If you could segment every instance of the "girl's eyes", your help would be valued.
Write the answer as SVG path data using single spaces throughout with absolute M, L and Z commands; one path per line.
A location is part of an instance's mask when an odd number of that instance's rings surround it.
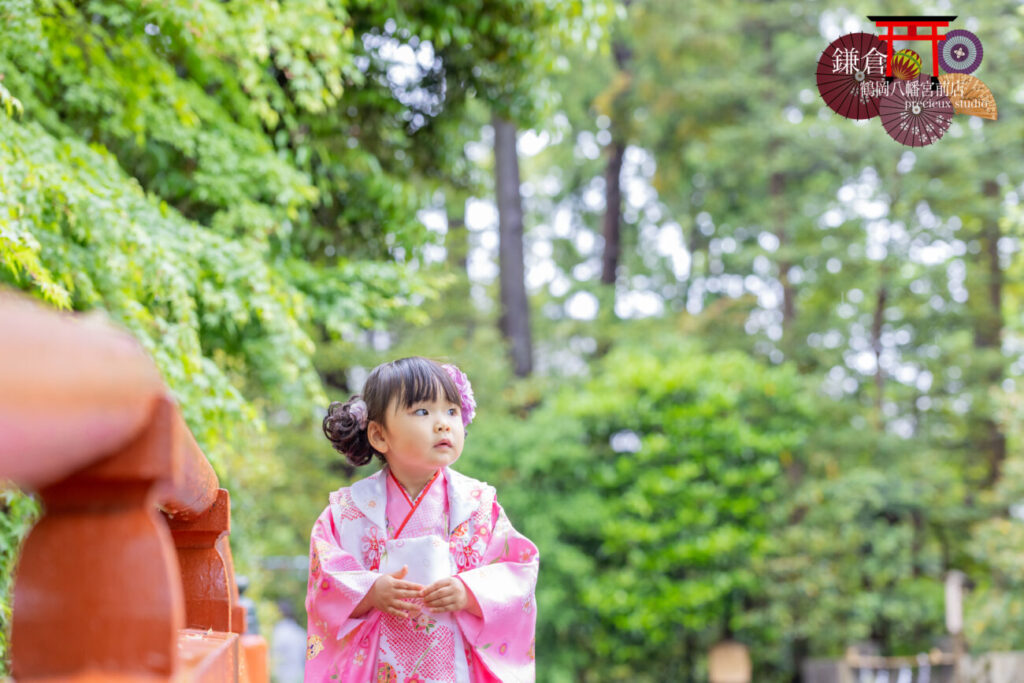
M 455 408 L 450 408 L 449 410 L 449 414 L 454 415 L 458 414 L 457 413 L 457 409 Z M 419 414 L 421 410 L 422 411 L 426 412 L 427 409 L 423 408 L 420 408 L 416 410 L 414 414 Z

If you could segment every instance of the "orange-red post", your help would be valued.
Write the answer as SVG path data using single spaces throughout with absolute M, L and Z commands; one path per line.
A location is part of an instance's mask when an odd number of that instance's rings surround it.
M 239 638 L 245 623 L 244 607 L 239 606 L 229 543 L 230 502 L 151 361 L 131 336 L 94 316 L 59 314 L 23 297 L 0 292 L 0 319 L 5 324 L 0 346 L 0 478 L 39 492 L 45 513 L 25 541 L 15 579 L 11 654 L 14 679 L 20 681 L 235 681 L 266 683 L 266 642 L 256 635 Z
M 127 674 L 169 676 L 175 671 L 178 630 L 185 625 L 184 599 L 177 559 L 171 537 L 156 508 L 155 484 L 168 476 L 171 463 L 171 403 L 158 400 L 150 422 L 140 435 L 118 453 L 40 490 L 46 513 L 25 540 L 14 589 L 12 639 L 12 674 L 17 681 L 56 676 L 69 676 L 91 669 Z

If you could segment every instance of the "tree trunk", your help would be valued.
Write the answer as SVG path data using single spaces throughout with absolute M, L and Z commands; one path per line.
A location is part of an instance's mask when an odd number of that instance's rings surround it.
M 626 75 L 625 86 L 617 92 L 612 101 L 610 127 L 612 138 L 609 148 L 609 160 L 605 170 L 606 205 L 603 224 L 604 250 L 602 260 L 602 269 L 601 282 L 606 285 L 614 285 L 618 266 L 621 258 L 621 174 L 624 152 L 626 148 L 626 131 L 629 125 L 626 98 L 629 91 L 629 63 L 632 57 L 632 51 L 620 35 L 613 42 L 612 49 L 618 70 Z M 623 4 L 628 9 L 631 0 L 626 0 Z
M 604 249 L 603 253 L 601 283 L 614 286 L 617 267 L 620 261 L 621 241 L 620 237 L 621 227 L 621 191 L 620 178 L 625 146 L 624 142 L 617 140 L 613 140 L 610 146 L 610 154 L 608 164 L 605 171 L 606 207 L 603 222 Z
M 462 274 L 468 276 L 467 268 L 469 248 L 468 229 L 465 223 L 465 200 L 460 194 L 454 202 L 446 204 L 447 232 L 445 237 L 446 261 L 448 265 Z
M 770 196 L 770 204 L 775 207 L 775 235 L 779 241 L 779 251 L 784 253 L 784 248 L 787 242 L 786 223 L 786 217 L 783 211 L 784 204 L 785 178 L 781 172 L 774 172 L 771 177 L 769 190 Z M 779 279 L 783 293 L 782 302 L 783 324 L 783 331 L 787 338 L 791 338 L 792 326 L 796 316 L 795 305 L 795 292 L 788 275 L 793 265 L 785 258 L 780 258 L 778 263 L 779 271 Z M 777 144 L 773 142 L 770 157 L 774 156 Z
M 773 233 L 778 238 L 778 280 L 782 289 L 781 311 L 783 316 L 781 345 L 785 358 L 793 358 L 798 344 L 795 333 L 795 290 L 791 281 L 790 272 L 794 265 L 787 256 L 787 244 L 790 238 L 787 229 L 789 221 L 787 199 L 785 195 L 787 178 L 783 172 L 778 170 L 771 173 L 767 186 L 769 214 L 774 225 Z M 764 59 L 761 70 L 762 76 L 768 83 L 777 80 L 776 65 L 777 52 L 774 40 L 775 32 L 767 21 L 755 21 L 748 29 L 751 35 L 761 35 Z M 776 159 L 783 143 L 780 138 L 773 136 L 767 142 L 767 159 Z M 767 105 L 772 105 L 776 99 L 773 92 Z
M 981 258 L 977 261 L 983 269 L 978 282 L 969 294 L 972 301 L 971 308 L 977 312 L 973 316 L 975 356 L 981 367 L 979 379 L 986 391 L 993 385 L 1000 384 L 1004 376 L 1004 362 L 1001 349 L 1001 341 L 1003 328 L 1002 305 L 1002 293 L 1003 275 L 999 258 L 998 244 L 1001 234 L 997 216 L 987 216 L 980 237 L 981 247 Z M 983 486 L 992 487 L 1000 478 L 1002 465 L 1006 457 L 1006 439 L 998 424 L 991 416 L 991 411 L 980 407 L 979 416 L 973 430 L 974 442 L 984 455 L 987 469 Z M 999 186 L 993 179 L 984 182 L 983 193 L 996 207 L 999 194 Z
M 494 132 L 495 172 L 497 202 L 499 217 L 499 257 L 501 309 L 500 328 L 510 343 L 516 376 L 523 377 L 532 372 L 532 346 L 529 315 L 529 304 L 526 293 L 524 273 L 523 232 L 523 216 L 516 142 L 516 126 L 494 114 L 492 121 Z
M 448 228 L 445 237 L 446 263 L 451 272 L 458 274 L 458 280 L 447 292 L 455 300 L 464 301 L 470 304 L 465 310 L 465 320 L 466 338 L 471 338 L 474 332 L 477 318 L 475 314 L 475 308 L 472 304 L 471 286 L 468 275 L 469 232 L 465 222 L 465 209 L 466 197 L 460 192 L 455 192 L 445 206 Z
M 876 303 L 873 318 L 871 337 L 871 345 L 874 352 L 876 363 L 876 369 L 874 380 L 876 393 L 875 406 L 876 430 L 880 432 L 884 427 L 883 403 L 884 399 L 884 376 L 880 360 L 882 349 L 881 338 L 888 293 L 884 278 L 885 269 L 883 267 L 883 281 L 879 286 L 876 297 Z

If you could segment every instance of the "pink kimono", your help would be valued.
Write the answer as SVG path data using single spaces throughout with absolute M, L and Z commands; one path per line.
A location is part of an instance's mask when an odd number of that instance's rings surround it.
M 464 683 L 534 681 L 535 589 L 539 563 L 537 547 L 512 527 L 491 486 L 444 467 L 413 502 L 385 465 L 381 471 L 330 494 L 330 503 L 313 525 L 306 607 L 308 616 L 305 682 Z M 405 619 L 371 609 L 358 619 L 349 616 L 380 575 L 400 569 L 403 564 L 410 568 L 405 580 L 427 585 L 442 576 L 457 575 L 479 601 L 482 619 L 464 610 L 434 614 L 422 611 Z

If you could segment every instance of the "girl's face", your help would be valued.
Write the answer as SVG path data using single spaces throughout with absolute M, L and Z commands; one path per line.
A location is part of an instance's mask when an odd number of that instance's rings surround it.
M 459 405 L 449 402 L 440 389 L 435 400 L 415 403 L 408 408 L 400 407 L 394 398 L 388 406 L 386 428 L 371 421 L 368 435 L 373 446 L 384 455 L 390 467 L 398 474 L 430 477 L 436 470 L 456 462 L 463 449 L 465 434 Z

